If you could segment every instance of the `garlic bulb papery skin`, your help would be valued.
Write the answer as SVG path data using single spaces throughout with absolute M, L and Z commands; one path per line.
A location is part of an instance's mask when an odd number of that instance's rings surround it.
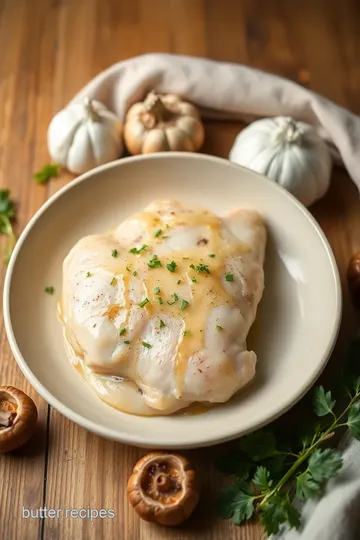
M 114 160 L 120 157 L 123 151 L 122 124 L 117 116 L 106 108 L 102 103 L 94 100 L 85 99 L 82 103 L 75 103 L 69 105 L 54 116 L 50 123 L 48 130 L 48 150 L 53 160 L 75 174 L 81 174 L 97 166 Z
M 324 196 L 329 187 L 332 167 L 332 159 L 328 147 L 311 126 L 288 117 L 276 117 L 258 120 L 246 127 L 236 138 L 229 155 L 229 160 L 262 174 L 279 184 L 290 192 L 301 202 L 306 206 L 310 206 L 314 202 Z

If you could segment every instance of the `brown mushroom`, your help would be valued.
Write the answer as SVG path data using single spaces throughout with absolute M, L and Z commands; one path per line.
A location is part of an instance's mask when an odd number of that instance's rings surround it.
M 32 399 L 22 391 L 12 386 L 4 386 L 0 388 L 0 455 L 9 452 L 21 446 L 27 442 L 34 432 L 37 421 L 37 409 Z
M 349 289 L 354 303 L 357 308 L 360 309 L 360 251 L 351 258 L 349 262 L 347 274 Z
M 129 479 L 127 489 L 129 501 L 142 519 L 168 526 L 178 525 L 190 516 L 199 501 L 199 488 L 195 472 L 186 457 L 178 454 L 165 452 L 153 452 L 146 455 L 137 462 Z

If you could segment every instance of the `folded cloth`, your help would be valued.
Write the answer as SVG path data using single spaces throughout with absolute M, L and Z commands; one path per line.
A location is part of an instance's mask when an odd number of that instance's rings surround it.
M 98 75 L 79 92 L 72 101 L 77 102 L 86 97 L 99 100 L 123 119 L 129 106 L 143 98 L 147 92 L 153 89 L 161 93 L 175 93 L 192 102 L 200 108 L 203 117 L 211 119 L 242 120 L 248 122 L 260 117 L 277 116 L 289 116 L 308 123 L 315 127 L 319 134 L 328 144 L 334 158 L 345 166 L 354 181 L 360 189 L 360 117 L 335 104 L 329 100 L 289 80 L 245 66 L 231 63 L 219 62 L 208 59 L 168 54 L 153 53 L 139 56 L 117 63 Z
M 301 512 L 303 525 L 302 529 L 298 531 L 284 527 L 278 535 L 270 536 L 271 540 L 359 540 L 360 534 L 360 442 L 347 435 L 340 445 L 340 449 L 343 450 L 343 466 L 337 477 L 328 483 L 325 495 L 322 499 L 318 500 L 313 499 L 308 501 L 302 506 L 296 505 Z

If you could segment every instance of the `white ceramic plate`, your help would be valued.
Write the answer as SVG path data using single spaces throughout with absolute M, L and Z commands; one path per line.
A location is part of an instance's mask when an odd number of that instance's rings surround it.
M 232 439 L 264 425 L 290 408 L 310 388 L 325 366 L 337 335 L 341 312 L 341 295 L 337 268 L 329 244 L 313 218 L 292 196 L 272 182 L 248 170 L 218 158 L 192 154 L 166 153 L 124 159 L 93 170 L 77 179 L 54 195 L 31 220 L 17 244 L 7 272 L 4 291 L 4 316 L 9 341 L 15 357 L 23 373 L 39 394 L 57 410 L 78 424 L 102 436 L 126 443 L 148 447 L 187 448 L 210 445 Z M 220 214 L 236 207 L 255 208 L 264 216 L 269 234 L 265 270 L 266 289 L 249 342 L 258 355 L 257 376 L 251 387 L 224 405 L 216 406 L 204 414 L 146 418 L 121 413 L 100 401 L 70 364 L 65 351 L 61 326 L 56 316 L 56 302 L 61 290 L 62 260 L 75 242 L 85 235 L 107 230 L 154 199 L 162 197 L 178 199 L 186 203 L 198 203 Z M 43 292 L 46 285 L 55 286 L 56 294 L 51 296 Z

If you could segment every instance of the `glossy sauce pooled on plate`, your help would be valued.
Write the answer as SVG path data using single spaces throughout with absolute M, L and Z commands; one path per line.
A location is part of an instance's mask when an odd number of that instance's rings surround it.
M 255 376 L 256 354 L 246 349 L 246 337 L 254 321 L 264 286 L 263 264 L 266 240 L 265 228 L 258 213 L 250 210 L 236 210 L 223 218 L 201 208 L 185 206 L 176 201 L 160 200 L 152 203 L 142 212 L 126 220 L 116 228 L 104 234 L 85 237 L 72 248 L 63 264 L 63 289 L 59 312 L 64 325 L 67 347 L 72 360 L 101 399 L 120 410 L 141 415 L 169 414 L 195 403 L 217 403 L 226 401 Z

